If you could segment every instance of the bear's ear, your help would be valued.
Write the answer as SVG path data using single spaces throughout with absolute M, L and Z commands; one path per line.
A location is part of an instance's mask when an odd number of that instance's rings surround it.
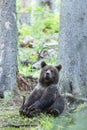
M 62 65 L 59 65 L 57 66 L 56 67 L 59 72 L 62 68 Z
M 41 68 L 45 67 L 47 65 L 43 60 L 41 63 Z

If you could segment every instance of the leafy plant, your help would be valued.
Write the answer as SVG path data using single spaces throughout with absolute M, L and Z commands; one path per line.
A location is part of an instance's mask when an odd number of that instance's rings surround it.
M 59 31 L 59 14 L 58 16 L 57 12 L 51 12 L 47 10 L 45 9 L 47 8 L 39 7 L 35 7 L 33 10 L 32 17 L 34 18 L 32 22 L 32 25 L 29 25 L 23 24 L 21 29 L 19 29 L 20 35 L 21 33 L 20 38 L 23 39 L 26 35 L 30 35 L 36 38 L 40 38 L 39 39 L 46 35 L 52 34 L 54 33 L 58 33 Z M 31 12 L 32 9 L 28 8 L 27 7 L 27 11 Z
M 46 7 L 42 7 L 38 6 L 39 7 L 33 6 L 28 7 L 30 8 L 25 8 L 24 11 L 26 11 L 30 13 L 32 15 L 33 19 L 32 24 L 30 25 L 23 24 L 22 26 L 23 27 L 19 29 L 19 41 L 18 45 L 20 45 L 21 41 L 26 36 L 30 36 L 34 38 L 35 39 L 34 42 L 34 47 L 32 48 L 20 48 L 19 46 L 18 62 L 19 72 L 26 75 L 33 75 L 33 71 L 35 76 L 35 72 L 37 76 L 38 71 L 37 73 L 36 71 L 32 69 L 32 65 L 28 64 L 30 65 L 28 67 L 22 66 L 20 62 L 26 59 L 35 62 L 38 60 L 38 54 L 43 50 L 44 46 L 44 42 L 48 41 L 52 38 L 53 34 L 58 34 L 59 30 L 59 18 L 60 20 L 58 13 L 54 11 L 54 12 L 49 11 Z M 55 55 L 54 57 L 50 57 L 50 59 L 46 59 L 49 64 L 49 60 L 50 62 L 55 64 L 56 62 L 57 57 Z

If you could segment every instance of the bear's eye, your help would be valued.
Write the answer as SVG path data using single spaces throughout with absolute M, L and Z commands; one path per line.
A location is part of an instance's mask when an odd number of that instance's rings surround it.
M 53 73 L 53 70 L 50 71 Z
M 47 70 L 42 71 L 45 72 L 47 72 Z

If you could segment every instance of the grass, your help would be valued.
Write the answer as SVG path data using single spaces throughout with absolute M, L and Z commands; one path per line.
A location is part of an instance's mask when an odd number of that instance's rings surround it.
M 19 130 L 78 130 L 76 129 L 82 130 L 86 130 L 87 128 L 87 106 L 86 102 L 85 104 L 78 105 L 80 106 L 74 111 L 74 113 L 68 115 L 64 115 L 64 114 L 60 116 L 55 118 L 55 117 L 49 115 L 43 114 L 40 115 L 40 116 L 32 118 L 22 117 L 19 115 L 20 99 L 19 101 L 7 100 L 4 99 L 0 100 L 0 130 L 16 130 L 14 129 Z M 17 126 L 18 126 L 20 125 L 20 126 L 18 129 Z M 21 126 L 22 124 L 22 128 Z

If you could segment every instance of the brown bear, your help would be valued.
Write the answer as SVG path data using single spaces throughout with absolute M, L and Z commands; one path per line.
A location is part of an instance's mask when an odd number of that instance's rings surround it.
M 65 103 L 63 98 L 60 94 L 58 89 L 59 73 L 62 67 L 63 66 L 59 65 L 55 67 L 51 65 L 47 65 L 44 61 L 41 64 L 42 71 L 41 69 L 40 77 L 38 81 L 38 84 L 37 85 L 29 96 L 23 103 L 19 111 L 21 115 L 25 115 L 29 117 L 31 117 L 37 115 L 37 113 L 45 112 L 46 113 L 52 114 L 56 116 L 62 113 L 64 109 Z

